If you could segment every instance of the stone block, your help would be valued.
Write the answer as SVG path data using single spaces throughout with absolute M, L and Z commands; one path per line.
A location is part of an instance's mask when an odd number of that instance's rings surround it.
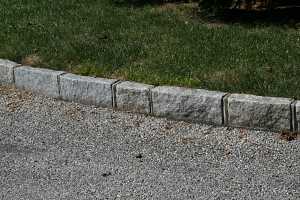
M 293 100 L 288 98 L 284 98 L 266 97 L 250 95 L 242 94 L 232 94 L 224 100 L 224 105 L 226 110 L 227 116 L 227 121 L 229 126 L 243 127 L 261 129 L 265 129 L 278 131 L 291 129 L 291 104 Z
M 47 96 L 55 98 L 59 98 L 59 76 L 65 72 L 59 71 L 57 71 L 46 69 L 35 68 L 27 66 L 23 66 L 15 69 L 15 84 L 17 88 L 26 90 L 38 93 Z
M 16 63 L 11 61 L 7 60 L 0 59 L 0 84 L 3 85 L 9 85 L 14 83 L 14 68 L 20 65 Z
M 116 105 L 117 109 L 131 111 L 141 113 L 146 113 L 146 114 L 150 113 L 151 109 L 150 104 L 150 90 L 155 86 L 138 83 L 126 81 L 124 82 L 120 82 L 122 83 L 116 85 Z
M 65 74 L 60 77 L 60 86 L 61 98 L 64 100 L 76 102 L 85 104 L 111 108 L 113 104 L 113 100 L 112 85 L 118 80 L 110 79 L 96 78 L 76 75 L 72 74 Z
M 199 89 L 190 89 L 177 87 L 173 87 L 161 86 L 162 87 L 157 87 L 151 90 L 152 95 L 153 109 L 153 114 L 156 116 L 166 117 L 180 120 L 184 120 L 198 122 L 221 125 L 223 122 L 222 97 L 226 95 L 226 93 L 210 91 Z

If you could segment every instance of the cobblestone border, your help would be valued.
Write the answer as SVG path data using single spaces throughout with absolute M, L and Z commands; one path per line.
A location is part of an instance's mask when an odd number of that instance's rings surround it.
M 266 97 L 242 94 L 233 94 L 215 91 L 211 91 L 200 89 L 193 89 L 178 87 L 149 85 L 127 81 L 122 81 L 114 79 L 110 79 L 87 77 L 72 74 L 61 71 L 57 71 L 46 69 L 35 68 L 28 66 L 22 66 L 12 61 L 0 59 L 0 84 L 5 85 L 15 85 L 17 88 L 27 90 L 63 100 L 72 101 L 85 104 L 147 114 L 155 116 L 187 121 L 246 128 L 277 131 L 300 131 L 300 102 L 289 98 Z

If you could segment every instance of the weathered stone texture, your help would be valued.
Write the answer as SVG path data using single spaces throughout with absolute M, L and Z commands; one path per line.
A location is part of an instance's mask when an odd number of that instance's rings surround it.
M 155 86 L 138 83 L 126 81 L 116 85 L 116 105 L 118 109 L 137 112 L 142 113 L 150 113 L 150 90 Z
M 103 107 L 107 107 L 112 108 L 112 84 L 116 82 L 116 80 L 110 79 L 97 78 L 81 76 L 72 74 L 66 74 L 60 77 L 60 84 L 61 98 L 64 100 L 72 101 L 90 105 L 94 105 Z
M 35 68 L 27 66 L 23 66 L 15 69 L 15 84 L 17 88 L 21 89 L 28 90 L 52 97 L 57 98 L 59 97 L 59 84 L 58 80 L 59 76 L 65 72 L 59 71 L 55 71 L 47 69 L 43 69 Z
M 171 118 L 180 120 L 184 120 L 198 122 L 202 122 L 215 124 L 222 125 L 222 97 L 226 94 L 221 92 L 210 91 L 199 89 L 189 89 L 177 87 L 172 87 L 163 86 L 152 89 L 153 113 L 155 116 L 159 116 Z
M 7 60 L 0 59 L 0 84 L 2 85 L 6 85 L 13 84 L 14 82 L 14 68 L 18 66 L 19 64 L 16 63 L 11 61 Z
M 240 127 L 245 127 L 261 129 L 280 130 L 290 130 L 291 126 L 291 107 L 292 99 L 284 98 L 264 97 L 251 95 L 239 94 L 231 94 L 225 101 L 225 107 L 227 107 L 228 119 L 228 125 Z

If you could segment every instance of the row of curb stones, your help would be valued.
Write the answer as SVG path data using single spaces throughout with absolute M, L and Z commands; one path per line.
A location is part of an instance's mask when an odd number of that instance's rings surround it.
M 0 59 L 0 85 L 15 85 L 16 88 L 30 91 L 54 98 L 102 107 L 128 111 L 179 120 L 237 127 L 278 131 L 286 130 L 295 131 L 299 131 L 300 123 L 300 101 L 295 101 L 289 98 L 265 97 L 242 94 L 230 94 L 221 92 L 198 89 L 191 89 L 178 87 L 160 86 L 156 87 L 151 85 L 113 79 L 95 78 L 76 75 L 61 71 L 57 71 L 46 69 L 35 68 L 28 66 L 23 66 L 8 60 L 4 60 Z

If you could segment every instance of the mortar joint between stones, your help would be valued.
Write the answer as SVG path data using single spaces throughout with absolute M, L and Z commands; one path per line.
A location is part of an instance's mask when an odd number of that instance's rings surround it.
M 61 77 L 66 74 L 68 73 L 65 72 L 60 73 L 62 74 L 57 75 L 57 79 L 58 91 L 58 97 L 59 95 L 58 99 L 61 99 Z
M 23 66 L 21 64 L 17 64 L 17 65 L 13 67 L 12 74 L 12 84 L 15 85 L 15 72 L 16 68 Z
M 222 116 L 222 124 L 224 125 L 228 125 L 229 121 L 228 120 L 229 117 L 228 112 L 228 99 L 231 94 L 232 93 L 228 93 L 224 95 L 221 100 L 221 104 Z
M 291 131 L 295 131 L 294 132 L 298 131 L 297 115 L 296 114 L 296 105 L 297 101 L 295 100 L 293 100 L 290 105 L 290 119 L 291 125 L 290 123 L 291 129 Z
M 117 100 L 116 91 L 117 93 L 116 89 L 117 85 L 125 81 L 119 80 L 118 80 L 114 82 L 111 86 L 112 101 L 112 107 L 113 109 L 117 108 Z
M 150 111 L 149 109 L 149 115 L 152 115 L 153 113 L 153 102 L 152 95 L 152 91 L 155 87 L 154 85 L 154 87 L 149 89 L 148 91 L 149 95 L 148 94 L 149 100 L 149 107 Z

